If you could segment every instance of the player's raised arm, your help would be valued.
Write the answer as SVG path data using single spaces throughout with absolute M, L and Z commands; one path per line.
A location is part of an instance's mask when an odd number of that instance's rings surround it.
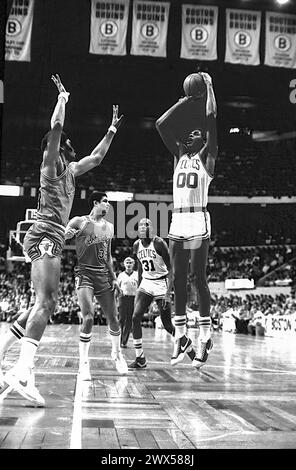
M 102 161 L 106 154 L 117 131 L 123 120 L 123 114 L 118 119 L 118 105 L 113 105 L 113 113 L 112 122 L 105 136 L 93 150 L 90 155 L 83 158 L 78 162 L 76 163 L 74 176 L 78 176 L 86 172 L 99 165 Z
M 206 157 L 204 161 L 208 172 L 212 175 L 214 174 L 215 165 L 218 152 L 217 138 L 216 117 L 212 114 L 207 117 L 207 142 L 205 147 Z M 201 154 L 201 158 L 203 158 L 202 156 Z
M 173 126 L 171 125 L 174 123 L 176 114 L 180 112 L 181 108 L 183 108 L 185 103 L 189 99 L 186 97 L 182 98 L 164 113 L 156 122 L 156 128 L 160 135 L 164 143 L 173 156 L 179 157 L 179 149 L 180 145 L 176 136 L 172 130 Z
M 218 152 L 217 135 L 216 117 L 217 113 L 216 101 L 212 84 L 212 81 L 209 75 L 205 73 L 202 73 L 204 79 L 207 86 L 208 91 L 207 110 L 207 116 L 206 120 L 207 124 L 207 132 L 206 143 L 205 148 L 201 151 L 201 156 L 206 166 L 208 172 L 212 175 L 214 174 L 215 164 Z
M 59 159 L 60 144 L 61 136 L 63 128 L 65 116 L 65 106 L 68 101 L 69 94 L 66 90 L 61 81 L 59 75 L 52 75 L 51 79 L 53 80 L 59 92 L 58 99 L 52 115 L 50 123 L 51 129 L 47 136 L 47 141 L 44 148 L 43 159 L 43 169 L 48 175 L 53 177 L 56 176 L 55 171 L 55 166 Z

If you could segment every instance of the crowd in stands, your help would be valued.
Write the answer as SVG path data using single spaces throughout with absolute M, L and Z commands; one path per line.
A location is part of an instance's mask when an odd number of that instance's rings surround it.
M 296 257 L 296 246 L 282 245 L 276 245 L 272 246 L 234 247 L 227 248 L 213 246 L 209 251 L 208 272 L 208 280 L 214 282 L 220 282 L 229 279 L 243 278 L 254 279 L 255 283 L 264 277 L 268 278 L 269 285 L 274 285 L 277 280 L 291 279 L 291 266 L 288 262 Z M 269 277 L 268 274 L 273 272 L 276 270 L 274 277 Z M 285 269 L 278 269 L 285 265 Z
M 261 285 L 277 285 L 278 281 L 285 279 L 287 285 L 295 284 L 295 270 L 296 247 L 284 245 L 248 247 L 218 247 L 213 245 L 209 253 L 208 278 L 209 282 L 220 282 L 230 278 L 253 278 L 257 284 L 262 279 L 267 279 L 266 283 Z M 214 323 L 220 326 L 224 314 L 228 309 L 233 309 L 241 320 L 251 320 L 255 312 L 259 311 L 266 315 L 270 313 L 288 313 L 296 310 L 295 300 L 290 296 L 247 295 L 244 300 L 238 296 L 218 297 L 212 294 L 212 312 Z M 7 264 L 7 268 L 0 272 L 0 320 L 12 321 L 21 312 L 29 306 L 31 297 L 30 282 L 30 265 L 19 262 Z M 81 323 L 80 311 L 75 292 L 74 269 L 76 262 L 76 255 L 74 250 L 64 250 L 59 293 L 59 302 L 55 313 L 50 319 L 50 323 Z M 117 274 L 124 269 L 123 261 L 126 256 L 131 254 L 131 242 L 125 240 L 119 244 L 115 243 L 113 251 L 113 261 L 115 270 Z M 95 300 L 95 324 L 106 324 L 106 319 L 99 305 Z M 188 281 L 188 298 L 192 297 L 192 285 L 190 275 Z M 188 311 L 199 309 L 192 300 Z M 146 324 L 152 326 L 151 317 L 143 319 Z
M 272 145 L 264 142 L 264 145 L 252 143 L 240 151 L 228 149 L 220 153 L 215 172 L 216 176 L 211 186 L 211 194 L 218 196 L 245 196 L 249 197 L 262 196 L 271 196 L 277 198 L 284 196 L 292 197 L 296 195 L 296 189 L 293 174 L 296 168 L 294 144 L 290 145 L 279 141 L 279 143 L 272 142 Z
M 104 188 L 109 191 L 124 191 L 136 193 L 147 193 L 170 194 L 172 190 L 173 159 L 156 154 L 142 155 L 125 155 L 118 155 L 116 161 L 105 159 L 99 168 L 80 176 L 76 181 L 77 188 L 91 191 L 99 187 Z M 30 186 L 37 187 L 39 184 L 39 170 L 40 162 L 36 164 L 35 169 L 23 163 L 16 167 L 12 160 L 8 160 L 2 173 L 3 184 L 15 184 L 26 187 Z
M 212 295 L 212 308 L 211 312 L 214 328 L 236 333 L 255 334 L 264 335 L 265 319 L 270 315 L 282 316 L 283 315 L 296 315 L 296 302 L 295 295 L 287 294 L 283 294 L 270 295 L 262 294 L 258 295 L 254 294 L 247 294 L 244 298 L 238 295 L 230 295 L 229 297 Z
M 272 196 L 276 198 L 283 196 L 291 197 L 296 195 L 295 175 L 296 171 L 295 146 L 295 140 L 280 140 L 276 142 L 255 142 L 250 140 L 243 146 L 241 142 L 236 145 L 224 144 L 225 148 L 220 148 L 215 171 L 215 177 L 210 187 L 210 195 L 215 196 Z M 152 148 L 141 153 L 129 152 L 124 154 L 120 152 L 105 159 L 98 169 L 91 171 L 77 179 L 77 188 L 90 190 L 102 187 L 107 190 L 126 191 L 138 193 L 149 193 L 172 194 L 173 159 L 166 153 L 161 154 L 159 149 L 153 152 Z M 39 179 L 40 154 L 38 149 L 30 149 L 30 159 L 25 162 L 10 154 L 3 160 L 2 177 L 2 184 L 16 184 L 24 186 L 38 186 Z M 156 149 L 162 147 L 157 144 Z
M 212 207 L 213 233 L 210 249 L 207 274 L 209 282 L 223 282 L 227 279 L 244 278 L 253 279 L 257 286 L 272 286 L 283 285 L 292 286 L 295 281 L 296 235 L 296 216 L 293 204 L 279 204 L 270 211 L 268 207 L 260 211 L 259 207 L 233 209 L 229 212 L 225 209 Z M 215 173 L 215 177 L 210 187 L 210 195 L 225 196 L 273 196 L 277 198 L 283 196 L 296 196 L 295 174 L 296 172 L 295 141 L 282 141 L 266 143 L 257 143 L 250 140 L 246 146 L 238 145 L 239 151 L 234 146 L 220 150 Z M 140 193 L 159 193 L 168 194 L 172 192 L 173 159 L 166 154 L 152 153 L 148 147 L 145 154 L 117 154 L 105 159 L 99 169 L 89 172 L 77 180 L 78 188 L 92 190 L 101 187 L 107 190 L 122 190 Z M 0 271 L 0 318 L 10 320 L 30 303 L 29 266 L 21 263 L 14 263 L 14 270 L 11 274 L 7 268 Z M 74 268 L 76 261 L 75 251 L 65 250 L 62 262 L 62 273 L 60 286 L 59 305 L 52 321 L 57 322 L 79 323 L 79 308 L 74 291 Z M 226 308 L 239 308 L 240 315 L 251 314 L 253 308 L 267 314 L 271 311 L 285 311 L 290 299 L 266 298 L 253 296 L 244 300 L 231 296 L 230 299 L 213 297 L 213 315 L 221 316 Z M 39 174 L 40 154 L 38 149 L 31 149 L 32 158 L 26 161 L 15 158 L 5 158 L 2 174 L 2 182 L 27 186 L 39 186 Z M 115 240 L 112 251 L 114 266 L 117 273 L 123 269 L 123 259 L 131 254 L 132 240 Z M 105 320 L 99 305 L 95 306 L 95 321 L 102 324 Z M 1 266 L 5 265 L 6 247 L 2 244 L 0 248 Z

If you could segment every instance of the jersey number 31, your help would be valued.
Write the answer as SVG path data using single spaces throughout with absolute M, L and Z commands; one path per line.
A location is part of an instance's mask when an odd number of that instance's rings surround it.
M 151 260 L 142 260 L 143 269 L 146 271 L 155 271 L 155 269 L 154 265 L 153 260 L 149 259 Z

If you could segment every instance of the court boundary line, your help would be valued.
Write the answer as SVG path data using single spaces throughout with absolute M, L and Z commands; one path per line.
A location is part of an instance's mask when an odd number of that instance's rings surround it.
M 82 449 L 82 385 L 81 381 L 77 376 L 76 381 L 74 395 L 74 401 L 73 412 L 72 425 L 70 445 L 70 449 Z

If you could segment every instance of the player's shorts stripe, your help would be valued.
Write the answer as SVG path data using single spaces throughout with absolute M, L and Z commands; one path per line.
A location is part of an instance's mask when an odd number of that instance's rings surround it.
M 206 239 L 210 237 L 210 236 L 207 230 L 204 234 L 199 235 L 195 235 L 188 237 L 184 237 L 172 234 L 168 234 L 168 238 L 174 241 L 183 241 L 200 240 Z
M 186 207 L 174 208 L 172 212 L 175 213 L 188 213 L 201 212 L 205 212 L 207 209 L 207 207 L 202 207 L 188 206 L 190 207 Z

